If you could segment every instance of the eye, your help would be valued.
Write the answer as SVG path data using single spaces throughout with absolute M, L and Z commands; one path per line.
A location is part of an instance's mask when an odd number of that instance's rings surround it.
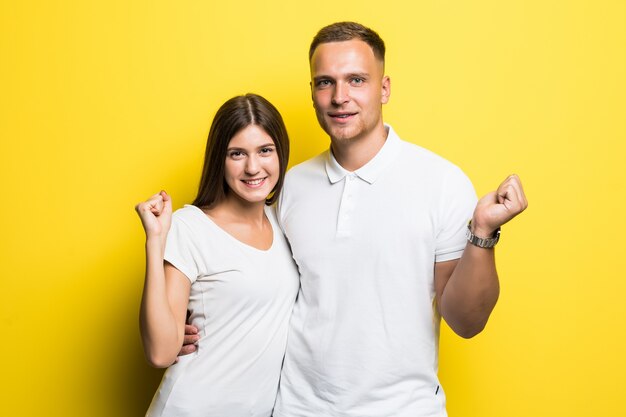
M 332 83 L 330 80 L 326 79 L 322 79 L 318 81 L 317 80 L 316 85 L 317 87 L 322 88 L 326 87 L 331 85 Z
M 237 160 L 241 159 L 246 156 L 245 155 L 244 152 L 236 150 L 228 152 L 228 156 L 232 159 Z
M 355 77 L 351 79 L 352 84 L 356 85 L 360 85 L 364 83 L 366 81 L 363 78 L 359 77 Z
M 268 156 L 272 153 L 273 153 L 275 149 L 271 147 L 263 147 L 265 148 L 261 148 L 259 152 L 260 152 L 261 155 L 266 156 L 266 155 Z

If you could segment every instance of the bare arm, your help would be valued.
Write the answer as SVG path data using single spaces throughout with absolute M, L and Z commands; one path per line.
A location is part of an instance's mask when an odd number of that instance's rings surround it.
M 148 361 L 153 367 L 166 367 L 174 363 L 183 342 L 184 328 L 190 289 L 190 283 L 183 273 L 164 261 L 165 242 L 171 221 L 171 200 L 164 191 L 151 197 L 147 202 L 138 204 L 136 208 L 146 232 L 146 272 L 140 312 L 140 327 L 145 354 Z
M 499 292 L 499 283 L 495 265 L 493 249 L 482 249 L 468 244 L 461 259 L 437 263 L 435 267 L 435 285 L 439 312 L 453 330 L 461 337 L 468 338 L 475 336 L 483 330 L 498 298 Z
M 437 306 L 441 315 L 455 332 L 462 337 L 469 338 L 481 332 L 485 326 L 499 296 L 499 282 L 495 264 L 494 249 L 480 248 L 468 243 L 460 260 L 435 263 L 435 286 Z M 527 201 L 518 177 L 513 174 L 501 184 L 496 192 L 489 193 L 478 202 L 472 219 L 473 233 L 481 237 L 491 237 L 496 229 L 527 208 Z

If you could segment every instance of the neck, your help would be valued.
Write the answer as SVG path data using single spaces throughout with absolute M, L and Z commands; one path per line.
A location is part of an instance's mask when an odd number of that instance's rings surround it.
M 373 132 L 369 132 L 367 136 L 360 138 L 355 138 L 347 140 L 338 140 L 331 137 L 331 149 L 336 160 L 343 168 L 351 172 L 355 171 L 362 167 L 375 157 L 383 146 L 386 140 L 388 133 L 382 121 Z
M 210 209 L 205 212 L 213 217 L 225 217 L 242 222 L 254 224 L 263 224 L 265 221 L 265 201 L 252 203 L 241 199 L 231 193 L 227 194 L 225 199 Z

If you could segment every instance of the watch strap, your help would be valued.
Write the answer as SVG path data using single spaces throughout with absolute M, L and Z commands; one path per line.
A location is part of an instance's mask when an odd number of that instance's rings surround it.
M 500 236 L 501 231 L 500 227 L 497 228 L 492 237 L 485 238 L 479 237 L 473 234 L 471 230 L 471 219 L 467 227 L 466 235 L 468 242 L 478 247 L 487 249 L 492 248 L 498 243 Z

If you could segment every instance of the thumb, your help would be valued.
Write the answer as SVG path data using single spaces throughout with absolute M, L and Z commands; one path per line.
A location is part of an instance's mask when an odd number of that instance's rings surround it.
M 171 213 L 172 211 L 172 201 L 170 196 L 168 195 L 166 191 L 162 190 L 160 194 L 163 199 L 163 205 L 164 203 L 163 211 L 167 213 Z

